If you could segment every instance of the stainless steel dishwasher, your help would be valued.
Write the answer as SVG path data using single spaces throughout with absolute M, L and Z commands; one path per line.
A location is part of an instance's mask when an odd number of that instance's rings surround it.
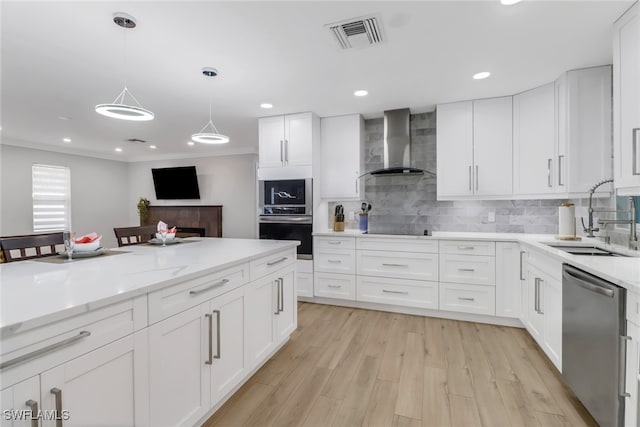
M 600 278 L 569 265 L 565 264 L 563 268 L 562 374 L 565 380 L 596 421 L 603 427 L 624 425 L 624 401 L 626 342 L 626 290 Z

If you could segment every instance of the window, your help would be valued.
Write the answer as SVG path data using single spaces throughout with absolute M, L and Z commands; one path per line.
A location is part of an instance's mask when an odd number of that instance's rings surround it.
M 70 209 L 70 169 L 66 167 L 43 165 L 32 165 L 32 172 L 33 219 L 33 231 L 37 233 L 68 230 L 71 228 Z

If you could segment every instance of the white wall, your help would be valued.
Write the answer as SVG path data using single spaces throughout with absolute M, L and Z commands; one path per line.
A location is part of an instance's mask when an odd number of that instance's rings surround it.
M 129 222 L 135 225 L 140 224 L 136 208 L 137 203 L 140 197 L 145 197 L 154 205 L 223 205 L 222 215 L 223 237 L 238 238 L 257 238 L 256 224 L 257 212 L 256 189 L 256 167 L 257 157 L 254 153 L 244 155 L 220 156 L 175 160 L 153 161 L 129 163 L 129 179 L 130 185 L 128 194 Z M 198 178 L 201 200 L 156 200 L 151 171 L 152 168 L 187 166 L 195 165 Z
M 123 162 L 19 147 L 2 144 L 0 150 L 0 235 L 16 235 L 33 233 L 32 222 L 32 167 L 34 163 L 69 167 L 71 179 L 71 211 L 72 229 L 78 233 L 83 234 L 94 231 L 103 235 L 102 246 L 114 248 L 117 244 L 113 231 L 113 227 L 130 225 L 130 199 L 127 187 L 129 182 L 127 163 Z

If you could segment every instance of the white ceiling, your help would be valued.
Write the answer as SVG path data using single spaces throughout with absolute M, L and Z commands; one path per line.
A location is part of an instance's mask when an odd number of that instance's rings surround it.
M 513 94 L 553 80 L 564 70 L 612 63 L 611 25 L 634 1 L 553 1 L 527 0 L 508 8 L 497 1 L 358 1 L 220 2 L 215 1 L 57 2 L 2 1 L 1 6 L 1 121 L 3 142 L 131 161 L 153 159 L 257 152 L 257 117 L 313 110 L 321 117 L 357 113 L 370 117 L 380 116 L 383 110 L 410 107 L 413 113 L 433 110 L 435 104 L 460 100 Z M 386 42 L 370 49 L 341 51 L 325 24 L 373 13 L 381 17 Z M 152 122 L 128 122 L 96 115 L 94 105 L 112 102 L 123 86 L 125 78 L 130 89 L 144 107 L 156 113 Z M 220 132 L 231 136 L 231 142 L 223 146 L 187 146 L 186 142 L 208 122 L 209 100 L 213 99 L 213 120 Z M 114 12 L 123 11 L 137 18 L 138 28 L 126 32 L 111 21 Z M 214 66 L 221 74 L 213 80 L 199 74 L 203 66 Z M 478 71 L 491 71 L 491 78 L 476 82 L 470 77 Z M 358 99 L 351 94 L 357 89 L 368 89 L 368 97 Z M 122 141 L 130 137 L 149 141 L 145 146 Z M 261 101 L 274 103 L 272 111 L 259 108 Z M 71 137 L 72 143 L 63 143 L 62 137 Z

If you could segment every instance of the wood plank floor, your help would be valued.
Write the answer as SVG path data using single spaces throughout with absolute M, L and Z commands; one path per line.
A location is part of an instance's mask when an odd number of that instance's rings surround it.
M 598 426 L 563 382 L 560 375 L 524 329 L 307 303 L 299 303 L 298 329 L 292 334 L 290 341 L 205 423 L 205 427 L 276 426 L 457 426 Z

